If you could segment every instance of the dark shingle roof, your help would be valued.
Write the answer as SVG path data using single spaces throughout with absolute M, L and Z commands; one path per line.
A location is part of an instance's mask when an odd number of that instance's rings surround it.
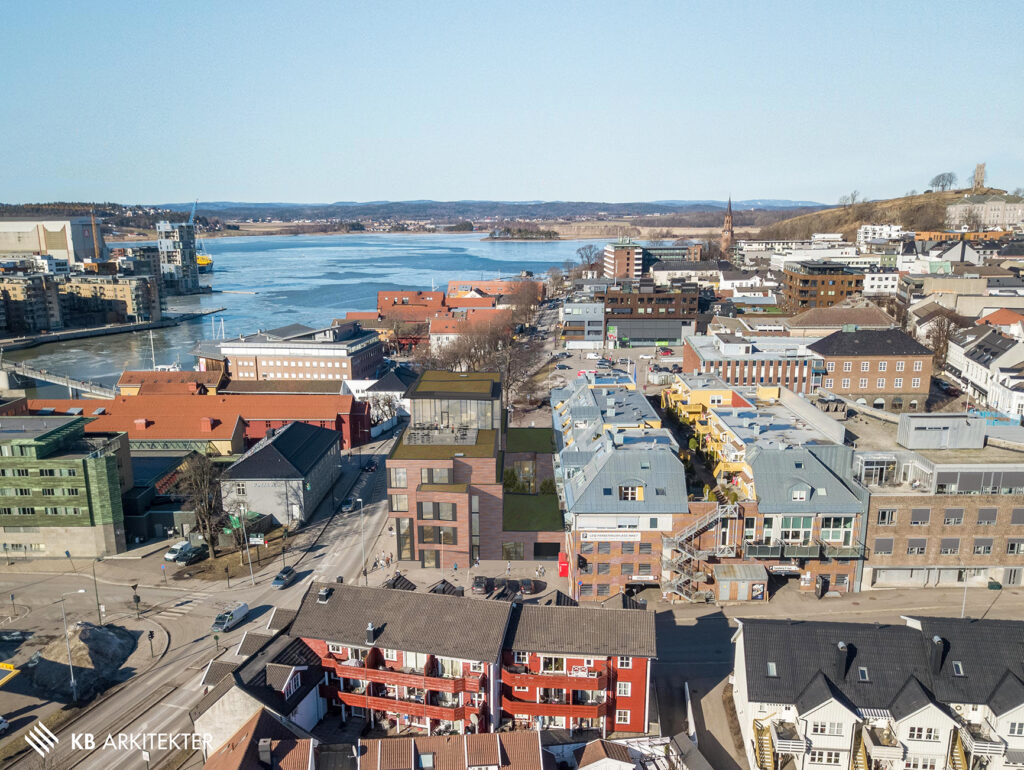
M 932 700 L 928 693 L 916 677 L 910 676 L 888 707 L 895 720 L 899 721 L 930 705 Z
M 891 709 L 894 715 L 911 713 L 930 699 L 941 704 L 987 704 L 994 710 L 1012 708 L 1024 702 L 1024 621 L 923 618 L 906 625 L 891 625 L 750 619 L 742 620 L 748 696 L 754 702 L 797 703 L 814 678 L 820 677 L 854 708 Z M 845 657 L 838 652 L 839 641 L 848 645 Z M 768 676 L 768 663 L 773 662 L 776 676 Z M 860 668 L 866 669 L 867 680 L 861 680 Z M 961 676 L 954 671 L 954 662 L 960 665 Z
M 599 739 L 588 743 L 584 746 L 576 749 L 574 755 L 577 761 L 577 767 L 582 768 L 605 759 L 611 759 L 615 761 L 627 763 L 633 765 L 634 761 L 627 746 L 607 740 Z
M 843 701 L 842 696 L 832 685 L 825 675 L 819 670 L 811 679 L 803 690 L 794 701 L 799 714 L 805 714 L 832 699 Z
M 413 591 L 417 590 L 417 585 L 403 575 L 397 573 L 382 584 L 383 588 L 407 591 Z
M 369 623 L 376 628 L 374 646 L 479 661 L 497 661 L 502 647 L 510 611 L 509 604 L 443 595 L 362 587 L 345 584 L 324 584 L 312 583 L 304 596 L 291 630 L 292 635 L 358 646 L 366 646 L 366 630 Z M 322 587 L 333 589 L 326 603 L 319 603 L 317 595 Z
M 242 666 L 233 675 L 235 683 L 250 695 L 277 713 L 288 716 L 322 678 L 322 670 L 319 656 L 300 639 L 284 636 L 280 636 Z M 302 672 L 299 687 L 286 699 L 280 690 L 284 685 L 283 678 L 295 666 L 304 666 L 308 669 Z
M 259 444 L 224 472 L 223 478 L 232 479 L 303 479 L 332 447 L 338 444 L 340 433 L 301 422 L 292 422 L 264 443 Z
M 1012 672 L 1007 671 L 989 697 L 988 704 L 993 712 L 999 716 L 1024 704 L 1024 682 Z
M 298 611 L 276 607 L 272 611 L 267 624 L 267 628 L 272 631 L 277 632 L 286 631 L 293 621 Z
M 242 657 L 248 657 L 255 654 L 270 641 L 274 638 L 275 634 L 271 633 L 267 634 L 253 631 L 247 631 L 240 642 L 236 654 Z
M 404 394 L 415 378 L 415 374 L 403 371 L 405 375 L 404 379 L 400 374 L 393 370 L 387 373 L 372 385 L 366 389 L 366 392 L 373 393 L 394 393 L 398 392 Z
M 657 657 L 654 613 L 631 610 L 602 609 L 547 605 L 515 605 L 505 647 L 516 650 L 556 654 L 575 654 L 599 656 L 615 655 L 652 658 Z
M 208 665 L 201 682 L 202 687 L 212 687 L 220 683 L 223 678 L 230 675 L 234 671 L 238 664 L 235 662 L 213 660 Z
M 854 331 L 837 331 L 808 346 L 808 349 L 823 356 L 889 356 L 912 355 L 931 355 L 931 351 L 904 332 L 898 329 L 887 329 L 881 330 L 861 329 Z
M 428 589 L 428 593 L 450 595 L 457 595 L 458 591 L 456 587 L 445 579 L 442 579 Z

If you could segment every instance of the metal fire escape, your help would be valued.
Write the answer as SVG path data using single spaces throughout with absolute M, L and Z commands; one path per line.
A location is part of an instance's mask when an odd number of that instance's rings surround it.
M 663 553 L 663 568 L 678 574 L 664 584 L 664 592 L 677 594 L 691 602 L 705 602 L 713 599 L 713 591 L 699 588 L 699 584 L 707 580 L 701 565 L 712 554 L 719 557 L 736 557 L 736 544 L 718 544 L 712 549 L 698 549 L 697 542 L 699 536 L 725 519 L 732 519 L 741 516 L 738 504 L 727 504 L 719 503 L 717 507 L 677 534 L 663 539 L 663 546 L 668 553 Z

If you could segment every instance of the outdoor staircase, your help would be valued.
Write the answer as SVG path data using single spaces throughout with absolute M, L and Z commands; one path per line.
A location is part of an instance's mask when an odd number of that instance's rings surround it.
M 665 593 L 675 593 L 691 602 L 706 602 L 713 599 L 713 592 L 697 588 L 706 575 L 700 565 L 707 559 L 711 551 L 698 549 L 695 543 L 700 535 L 724 519 L 737 518 L 740 514 L 738 505 L 721 502 L 714 509 L 677 534 L 663 539 L 663 543 L 680 554 L 663 557 L 663 568 L 671 571 L 676 575 L 664 584 Z
M 863 730 L 867 728 L 862 727 L 861 729 L 856 731 L 854 740 L 853 753 L 852 770 L 870 770 L 867 753 L 863 738 Z
M 968 765 L 961 738 L 959 731 L 955 729 L 952 743 L 950 749 L 949 763 L 952 770 L 968 770 Z
M 758 770 L 775 770 L 775 756 L 770 727 L 762 721 L 754 720 L 753 724 L 754 732 L 754 740 L 755 756 Z

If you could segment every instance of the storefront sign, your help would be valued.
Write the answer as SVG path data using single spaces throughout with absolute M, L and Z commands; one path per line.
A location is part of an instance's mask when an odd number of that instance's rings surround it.
M 638 531 L 620 530 L 593 530 L 593 531 L 580 531 L 580 540 L 584 542 L 596 542 L 600 541 L 619 542 L 639 542 L 642 534 Z

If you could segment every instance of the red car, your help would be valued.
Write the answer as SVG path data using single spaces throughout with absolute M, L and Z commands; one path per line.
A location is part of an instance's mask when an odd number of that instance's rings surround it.
M 668 356 L 673 354 L 672 350 L 667 348 L 663 348 L 658 351 L 658 355 L 661 356 Z

